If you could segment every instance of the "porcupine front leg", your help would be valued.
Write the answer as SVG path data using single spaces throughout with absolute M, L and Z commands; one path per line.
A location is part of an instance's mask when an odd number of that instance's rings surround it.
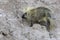
M 33 25 L 33 23 L 31 19 L 30 26 L 31 28 Z

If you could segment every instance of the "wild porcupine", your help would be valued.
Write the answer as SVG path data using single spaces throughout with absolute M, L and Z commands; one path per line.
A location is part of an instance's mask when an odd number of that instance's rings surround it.
M 52 13 L 50 9 L 43 7 L 36 7 L 38 8 L 34 8 L 27 11 L 22 15 L 22 18 L 26 20 L 26 21 L 30 23 L 30 27 L 34 26 L 32 25 L 36 23 L 41 25 L 45 26 L 48 32 L 50 32 L 53 28 L 55 26 L 53 22 L 53 19 L 51 17 L 51 13 Z

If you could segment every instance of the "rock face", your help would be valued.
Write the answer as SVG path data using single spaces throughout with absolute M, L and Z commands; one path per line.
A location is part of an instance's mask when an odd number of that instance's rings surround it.
M 0 40 L 60 40 L 60 0 L 0 0 Z M 33 27 L 29 27 L 28 23 L 24 22 L 26 21 L 23 22 L 21 16 L 22 16 L 24 12 L 24 8 L 29 7 L 40 7 L 40 6 L 49 8 L 49 10 L 50 8 L 52 12 L 52 16 L 54 20 L 56 23 L 55 22 L 56 26 L 56 30 L 52 31 L 55 36 L 52 35 L 52 38 L 49 37 L 49 31 L 48 33 L 45 27 L 38 24 L 34 24 Z

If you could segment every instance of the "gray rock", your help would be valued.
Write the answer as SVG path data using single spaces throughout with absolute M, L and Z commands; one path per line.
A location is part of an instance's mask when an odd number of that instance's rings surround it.
M 60 0 L 0 0 L 0 40 L 60 40 L 60 30 L 59 32 L 60 28 Z M 37 7 L 41 7 L 39 6 L 46 7 L 52 10 L 52 18 L 53 16 L 55 23 L 56 21 L 55 25 L 56 23 L 56 30 L 53 30 L 52 33 L 54 34 L 51 39 L 49 36 L 49 31 L 48 33 L 46 29 L 45 26 L 42 26 L 38 24 L 34 24 L 33 27 L 29 27 L 28 23 L 24 21 L 25 22 L 23 22 L 21 17 L 25 11 L 24 12 L 24 8 L 29 7 L 35 7 L 33 8 Z

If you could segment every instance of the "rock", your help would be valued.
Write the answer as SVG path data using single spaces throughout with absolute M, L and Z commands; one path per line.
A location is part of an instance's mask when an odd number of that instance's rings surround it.
M 59 34 L 60 30 L 59 32 L 60 28 L 60 0 L 0 0 L 0 40 L 60 40 L 60 32 Z M 45 26 L 42 26 L 38 24 L 34 24 L 33 27 L 29 27 L 28 23 L 27 22 L 23 22 L 21 17 L 24 12 L 24 9 L 27 7 L 35 7 L 33 8 L 37 7 L 41 7 L 40 6 L 49 8 L 50 10 L 51 8 L 52 13 L 52 17 L 53 17 L 56 23 L 55 22 L 56 26 L 56 30 L 53 30 L 52 32 L 55 36 L 54 35 L 51 39 L 49 36 L 49 32 L 46 30 Z

